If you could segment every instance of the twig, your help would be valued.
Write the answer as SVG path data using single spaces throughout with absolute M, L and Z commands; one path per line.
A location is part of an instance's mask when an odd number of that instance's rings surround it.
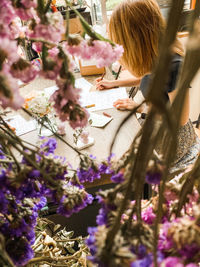
M 32 259 L 28 262 L 28 264 L 32 264 L 34 263 L 46 261 L 46 262 L 50 263 L 54 261 L 58 262 L 56 261 L 60 260 L 58 261 L 64 261 L 76 258 L 76 256 L 80 253 L 85 251 L 87 249 L 86 248 L 82 249 L 81 249 L 72 255 L 70 256 L 59 257 L 59 260 L 58 257 L 45 257 L 47 256 L 41 257 L 36 257 Z

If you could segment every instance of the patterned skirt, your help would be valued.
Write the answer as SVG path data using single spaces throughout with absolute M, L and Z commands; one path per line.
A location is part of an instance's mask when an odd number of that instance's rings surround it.
M 170 172 L 178 171 L 180 169 L 184 169 L 188 166 L 192 164 L 194 164 L 200 153 L 200 140 L 197 136 L 192 123 L 190 119 L 186 124 L 180 127 L 178 133 L 177 146 L 176 155 L 171 168 Z M 158 154 L 162 154 L 163 149 L 165 141 L 165 133 L 162 140 L 157 146 L 156 151 Z M 138 119 L 138 121 L 142 127 L 144 123 L 144 119 Z
M 196 134 L 193 126 L 191 120 L 189 120 L 188 123 L 183 126 L 181 126 L 178 132 L 178 141 L 176 155 L 173 166 L 171 170 L 171 171 L 175 171 L 179 169 L 185 168 L 190 165 L 194 163 L 198 157 L 200 153 L 200 140 L 197 136 Z

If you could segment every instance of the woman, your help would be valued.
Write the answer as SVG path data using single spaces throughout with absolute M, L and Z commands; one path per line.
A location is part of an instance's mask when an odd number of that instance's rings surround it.
M 125 0 L 119 4 L 112 14 L 109 25 L 109 32 L 111 40 L 124 47 L 124 53 L 119 62 L 134 76 L 126 80 L 113 82 L 104 80 L 97 80 L 97 89 L 107 89 L 112 87 L 125 85 L 133 86 L 140 85 L 140 88 L 144 97 L 146 97 L 148 93 L 148 86 L 151 79 L 151 72 L 158 55 L 158 50 L 159 40 L 163 33 L 165 28 L 165 23 L 160 11 L 159 7 L 155 0 Z M 189 93 L 188 91 L 184 102 L 180 122 L 180 128 L 178 138 L 178 144 L 177 155 L 174 163 L 181 166 L 191 163 L 195 160 L 199 150 L 197 138 L 192 125 L 189 119 Z M 172 59 L 170 67 L 169 76 L 163 96 L 166 100 L 172 103 L 177 93 L 176 86 L 177 79 L 181 64 L 183 60 L 184 50 L 177 38 L 172 49 Z M 137 106 L 137 103 L 130 99 L 123 99 L 115 101 L 114 106 L 119 109 L 123 108 L 131 110 Z M 142 107 L 139 112 L 143 112 Z M 188 153 L 192 153 L 192 155 L 188 155 Z

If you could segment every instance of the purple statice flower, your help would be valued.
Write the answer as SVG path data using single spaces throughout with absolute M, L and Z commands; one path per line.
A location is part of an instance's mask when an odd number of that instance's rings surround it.
M 45 152 L 50 153 L 54 153 L 55 150 L 57 146 L 57 142 L 55 138 L 47 138 L 49 139 L 45 138 L 46 139 L 42 138 L 40 139 L 44 139 L 45 143 L 44 141 L 40 146 L 41 149 Z
M 118 172 L 120 173 L 114 174 L 112 175 L 111 180 L 115 183 L 122 183 L 124 181 L 124 177 L 122 173 Z
M 47 201 L 46 197 L 42 196 L 39 200 L 39 202 L 37 202 L 33 209 L 33 210 L 37 212 L 38 211 L 42 209 L 47 203 Z
M 132 262 L 130 266 L 133 267 L 149 267 L 153 265 L 153 255 L 154 254 L 150 253 L 146 255 L 141 259 L 139 259 L 133 262 Z M 164 258 L 163 254 L 159 251 L 157 253 L 157 260 L 158 264 L 161 263 Z M 143 250 L 145 249 L 143 248 L 142 248 Z
M 188 259 L 188 260 L 192 258 L 196 255 L 200 255 L 200 249 L 199 245 L 198 245 L 195 243 L 191 244 L 187 244 L 179 250 L 179 254 L 183 257 L 181 258 L 187 259 Z
M 99 212 L 96 218 L 96 222 L 98 225 L 102 225 L 107 224 L 107 219 L 108 221 L 107 213 L 108 211 L 105 207 L 100 209 L 99 208 Z
M 172 238 L 168 236 L 168 229 L 169 229 L 171 225 L 169 222 L 165 222 L 167 223 L 162 224 L 162 227 L 160 231 L 158 243 L 158 247 L 160 251 L 164 252 L 170 250 L 174 246 Z
M 2 149 L 2 146 L 0 144 L 0 159 L 5 159 L 6 157 Z
M 1 188 L 2 190 L 2 185 L 5 183 L 6 179 L 6 170 L 2 169 L 0 171 L 0 178 Z
M 45 192 L 44 188 L 41 183 L 38 182 L 33 179 L 29 179 L 29 178 L 20 185 L 20 187 L 15 190 L 14 188 L 12 191 L 12 193 L 18 198 L 16 199 L 23 200 L 25 198 L 37 198 L 42 196 Z
M 33 245 L 35 241 L 35 232 L 34 228 L 32 228 L 30 227 L 29 231 L 24 234 L 24 235 L 29 242 L 30 245 Z
M 147 253 L 147 250 L 145 246 L 141 244 L 138 246 L 138 248 L 131 246 L 130 251 L 135 254 L 136 254 L 139 259 L 141 259 L 145 257 Z
M 112 152 L 111 155 L 108 157 L 106 162 L 101 163 L 98 167 L 100 173 L 103 174 L 109 174 L 113 175 L 116 173 L 114 172 L 116 171 L 112 170 L 111 165 L 111 160 L 114 155 Z
M 41 175 L 39 170 L 35 169 L 34 168 L 31 172 L 30 170 L 29 177 L 32 178 L 39 178 Z
M 27 231 L 29 227 L 23 218 L 21 219 L 16 219 L 12 221 L 14 222 L 10 223 L 10 227 L 9 231 L 11 236 L 15 237 L 19 237 L 23 235 Z
M 92 167 L 91 166 L 88 170 L 82 169 L 84 168 L 79 168 L 77 171 L 77 175 L 79 179 L 80 183 L 91 182 L 92 182 L 96 179 L 100 179 L 101 177 L 100 173 L 95 169 Z
M 54 179 L 57 180 L 66 180 L 66 174 L 68 174 L 68 172 L 66 168 L 63 172 L 62 170 L 62 173 L 59 173 L 55 175 Z
M 184 263 L 183 265 L 182 262 L 180 258 L 176 257 L 168 257 L 161 262 L 163 263 L 161 263 L 163 267 L 173 267 L 171 266 L 176 267 L 184 267 Z
M 131 263 L 131 267 L 147 267 L 151 266 L 152 262 L 152 257 L 149 256 L 151 255 L 148 255 L 142 259 L 137 260 Z
M 156 217 L 155 213 L 153 212 L 153 208 L 150 206 L 146 208 L 142 213 L 142 218 L 144 222 L 151 225 L 151 223 L 152 225 Z
M 33 209 L 32 208 L 31 213 L 25 215 L 24 218 L 25 221 L 27 225 L 29 225 L 31 227 L 35 227 L 37 223 L 38 213 L 39 212 L 37 212 Z
M 79 187 L 68 184 L 68 185 L 65 190 L 65 196 L 62 196 L 60 200 L 61 201 L 57 201 L 59 204 L 57 211 L 58 213 L 63 215 L 67 217 L 71 216 L 73 213 L 77 213 L 78 212 L 89 204 L 91 204 L 93 200 L 93 196 L 90 194 L 89 194 L 84 190 L 79 188 Z M 59 198 L 56 195 L 52 197 L 55 199 L 55 200 Z
M 33 258 L 34 254 L 34 253 L 30 245 L 24 237 L 23 236 L 15 239 L 12 239 L 14 238 L 6 240 L 6 250 L 9 255 L 16 266 L 24 266 L 29 260 Z
M 157 170 L 156 172 L 152 172 L 148 171 L 146 174 L 146 182 L 150 184 L 159 184 L 161 180 L 162 176 L 163 175 L 159 172 Z
M 87 259 L 91 261 L 96 265 L 96 263 L 98 267 L 107 267 L 107 265 L 106 265 L 99 260 L 97 255 L 98 249 L 96 243 L 96 236 L 95 236 L 98 231 L 98 228 L 96 227 L 88 227 L 87 232 L 88 230 L 89 235 L 87 239 L 85 241 L 86 245 L 88 246 L 90 250 L 91 256 L 88 256 Z
M 94 255 L 96 254 L 97 250 L 97 248 L 95 244 L 96 239 L 95 236 L 96 231 L 97 233 L 98 228 L 96 227 L 88 227 L 88 230 L 89 236 L 86 240 L 85 242 L 86 244 L 90 249 L 91 254 Z
M 7 199 L 5 195 L 1 190 L 0 193 L 0 213 L 5 214 L 7 212 L 8 208 L 9 201 Z
M 99 172 L 102 174 L 113 174 L 114 172 L 115 171 L 111 170 L 110 166 L 104 163 L 103 163 L 99 165 L 98 168 Z

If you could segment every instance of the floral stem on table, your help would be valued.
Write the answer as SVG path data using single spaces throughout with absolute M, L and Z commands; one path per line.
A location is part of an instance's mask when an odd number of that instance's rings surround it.
M 57 133 L 52 129 L 46 125 L 44 124 L 41 125 L 43 126 L 49 130 L 59 139 L 68 146 L 72 149 L 78 154 L 81 155 L 85 155 L 79 151 L 71 145 L 63 138 Z M 36 118 L 35 117 L 36 116 L 31 115 L 33 114 L 26 109 L 24 108 L 21 109 L 29 115 L 29 116 L 33 117 L 37 120 L 37 122 L 41 124 L 40 119 Z

